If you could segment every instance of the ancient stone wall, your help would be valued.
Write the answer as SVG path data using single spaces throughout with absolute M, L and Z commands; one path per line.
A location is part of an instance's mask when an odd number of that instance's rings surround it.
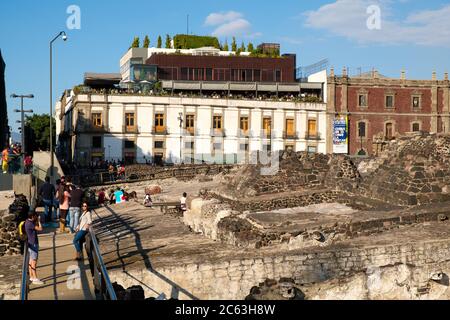
M 392 142 L 379 158 L 364 161 L 358 165 L 363 176 L 357 188 L 348 188 L 347 191 L 382 200 L 388 203 L 394 203 L 402 205 L 411 205 L 443 202 L 450 201 L 450 136 L 442 136 L 423 134 L 411 137 L 403 137 Z
M 192 295 L 201 299 L 244 299 L 249 293 L 251 288 L 258 285 L 267 279 L 293 278 L 297 285 L 308 284 L 325 281 L 329 279 L 347 277 L 359 272 L 365 272 L 368 268 L 372 268 L 400 264 L 407 264 L 421 269 L 423 285 L 428 281 L 431 273 L 440 271 L 448 265 L 448 259 L 450 252 L 450 240 L 419 242 L 404 244 L 396 244 L 379 247 L 345 248 L 335 247 L 324 250 L 307 250 L 299 252 L 292 252 L 269 257 L 236 259 L 217 263 L 205 261 L 199 264 L 175 265 L 157 268 L 157 272 L 146 270 L 131 270 L 128 275 L 119 270 L 111 270 L 109 274 L 112 281 L 116 281 L 124 286 L 132 286 L 137 279 L 146 284 L 146 296 L 155 296 L 154 290 L 160 293 L 164 292 L 167 297 L 176 297 L 180 299 L 191 299 Z
M 0 211 L 0 256 L 7 255 L 20 254 L 20 243 L 18 239 L 18 231 L 17 229 L 20 221 L 26 220 L 28 213 L 29 208 L 28 203 L 26 197 L 22 195 L 18 195 L 10 206 L 7 210 Z

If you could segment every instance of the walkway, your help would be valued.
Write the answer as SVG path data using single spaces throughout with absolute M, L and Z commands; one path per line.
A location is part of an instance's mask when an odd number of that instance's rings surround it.
M 40 247 L 37 272 L 38 277 L 45 283 L 41 285 L 30 284 L 28 300 L 95 300 L 95 296 L 92 278 L 87 258 L 83 261 L 78 262 L 73 260 L 75 252 L 72 242 L 74 236 L 70 234 L 57 234 L 55 228 L 46 228 L 39 236 L 39 243 Z

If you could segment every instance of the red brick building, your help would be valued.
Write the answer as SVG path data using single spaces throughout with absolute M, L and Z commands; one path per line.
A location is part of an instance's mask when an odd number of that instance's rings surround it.
M 450 128 L 450 85 L 447 72 L 444 76 L 444 80 L 437 80 L 435 71 L 431 80 L 407 80 L 403 71 L 399 79 L 387 78 L 380 75 L 376 71 L 357 77 L 348 77 L 344 68 L 342 76 L 335 76 L 332 69 L 328 78 L 327 112 L 329 128 L 333 128 L 333 118 L 338 115 L 348 116 L 348 153 L 352 155 L 359 154 L 376 154 L 381 151 L 388 141 L 408 132 L 418 131 L 437 132 L 449 132 Z M 331 136 L 327 144 L 327 152 L 333 152 L 333 140 Z
M 167 80 L 217 81 L 267 82 L 276 82 L 291 83 L 296 81 L 295 77 L 296 57 L 294 54 L 286 54 L 279 57 L 260 57 L 238 56 L 203 56 L 176 54 L 154 54 L 146 60 L 146 64 L 158 66 L 158 79 Z

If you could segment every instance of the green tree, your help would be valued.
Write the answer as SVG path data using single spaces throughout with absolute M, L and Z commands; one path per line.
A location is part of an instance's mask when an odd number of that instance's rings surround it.
M 232 51 L 236 51 L 235 52 L 237 51 L 237 46 L 235 37 L 234 36 L 232 42 L 231 47 Z
M 249 42 L 247 47 L 247 51 L 252 53 L 254 51 L 254 47 L 252 43 L 250 42 Z
M 240 51 L 243 52 L 246 50 L 245 47 L 245 45 L 243 41 L 242 40 L 241 48 L 240 46 Z
M 227 40 L 225 40 L 225 42 L 223 46 L 223 51 L 229 51 L 229 48 Z
M 131 45 L 131 48 L 139 48 L 140 44 L 140 40 L 139 37 L 134 37 L 133 41 Z
M 144 40 L 143 47 L 145 48 L 149 48 L 150 44 L 150 40 L 148 36 L 149 35 L 146 35 Z
M 161 36 L 158 36 L 157 41 L 157 48 L 161 48 L 162 46 L 162 40 Z
M 174 49 L 180 49 L 181 47 L 181 43 L 180 45 L 179 39 L 178 37 L 174 37 Z
M 28 151 L 49 150 L 50 147 L 49 144 L 50 131 L 49 127 L 50 117 L 48 114 L 34 114 L 34 115 L 26 117 L 25 124 L 25 131 L 29 134 L 25 135 L 26 141 L 25 143 Z M 53 141 L 55 141 L 56 133 L 56 123 L 54 118 L 52 119 L 53 129 Z
M 167 34 L 166 33 L 165 48 L 170 49 L 171 47 L 171 37 Z

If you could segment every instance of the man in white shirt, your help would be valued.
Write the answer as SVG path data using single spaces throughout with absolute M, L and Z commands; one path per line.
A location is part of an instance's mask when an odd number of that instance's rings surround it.
M 183 214 L 187 211 L 187 203 L 186 205 L 187 198 L 187 194 L 185 191 L 180 199 L 181 206 L 181 210 Z

